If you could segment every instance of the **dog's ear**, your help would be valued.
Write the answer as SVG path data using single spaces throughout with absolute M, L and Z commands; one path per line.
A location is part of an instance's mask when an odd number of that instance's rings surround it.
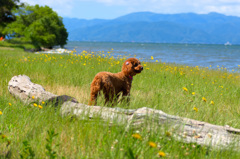
M 122 67 L 122 72 L 123 70 L 124 74 L 129 75 L 131 70 L 132 65 L 130 61 L 125 61 Z
M 125 61 L 124 65 L 127 66 L 129 66 L 133 64 L 129 61 Z

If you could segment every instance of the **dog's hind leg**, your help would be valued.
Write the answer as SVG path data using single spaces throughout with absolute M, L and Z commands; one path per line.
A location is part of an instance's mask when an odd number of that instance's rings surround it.
M 97 77 L 95 77 L 91 85 L 91 89 L 90 98 L 88 105 L 96 105 L 97 103 L 97 98 L 101 90 L 101 80 L 102 82 L 101 78 Z

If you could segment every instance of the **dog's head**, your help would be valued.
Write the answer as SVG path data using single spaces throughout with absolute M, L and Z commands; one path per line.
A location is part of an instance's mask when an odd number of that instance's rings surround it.
M 130 76 L 134 76 L 139 73 L 141 73 L 142 69 L 143 71 L 143 66 L 142 66 L 140 61 L 138 59 L 134 58 L 131 58 L 127 59 L 124 63 L 122 67 L 122 73 L 123 71 L 125 75 Z

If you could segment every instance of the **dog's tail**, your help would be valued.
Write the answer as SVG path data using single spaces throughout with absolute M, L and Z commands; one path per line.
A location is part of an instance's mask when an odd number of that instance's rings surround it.
M 102 78 L 100 76 L 96 76 L 92 82 L 91 84 L 91 88 L 90 99 L 88 105 L 95 105 L 97 101 L 97 96 L 99 95 L 100 91 L 102 88 Z

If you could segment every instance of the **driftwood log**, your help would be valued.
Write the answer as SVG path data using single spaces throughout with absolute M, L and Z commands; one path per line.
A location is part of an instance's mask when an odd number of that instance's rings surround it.
M 176 139 L 188 143 L 193 142 L 202 145 L 212 146 L 218 148 L 228 148 L 233 147 L 237 150 L 240 145 L 240 129 L 236 129 L 229 126 L 219 126 L 204 122 L 186 118 L 171 115 L 167 114 L 160 110 L 157 110 L 145 107 L 137 109 L 129 109 L 113 108 L 97 106 L 89 106 L 84 104 L 78 103 L 76 99 L 72 97 L 64 95 L 62 96 L 58 96 L 47 91 L 40 85 L 32 83 L 29 77 L 25 75 L 18 75 L 20 76 L 15 76 L 9 81 L 8 88 L 10 93 L 14 96 L 18 98 L 23 102 L 27 104 L 34 102 L 39 102 L 44 101 L 49 102 L 53 102 L 54 105 L 59 105 L 60 107 L 61 113 L 63 116 L 67 115 L 71 115 L 76 116 L 81 119 L 87 119 L 99 118 L 102 120 L 107 121 L 107 123 L 121 125 L 127 124 L 126 129 L 131 128 L 142 128 L 160 132 L 161 130 L 163 134 L 167 133 L 170 137 L 170 135 Z

